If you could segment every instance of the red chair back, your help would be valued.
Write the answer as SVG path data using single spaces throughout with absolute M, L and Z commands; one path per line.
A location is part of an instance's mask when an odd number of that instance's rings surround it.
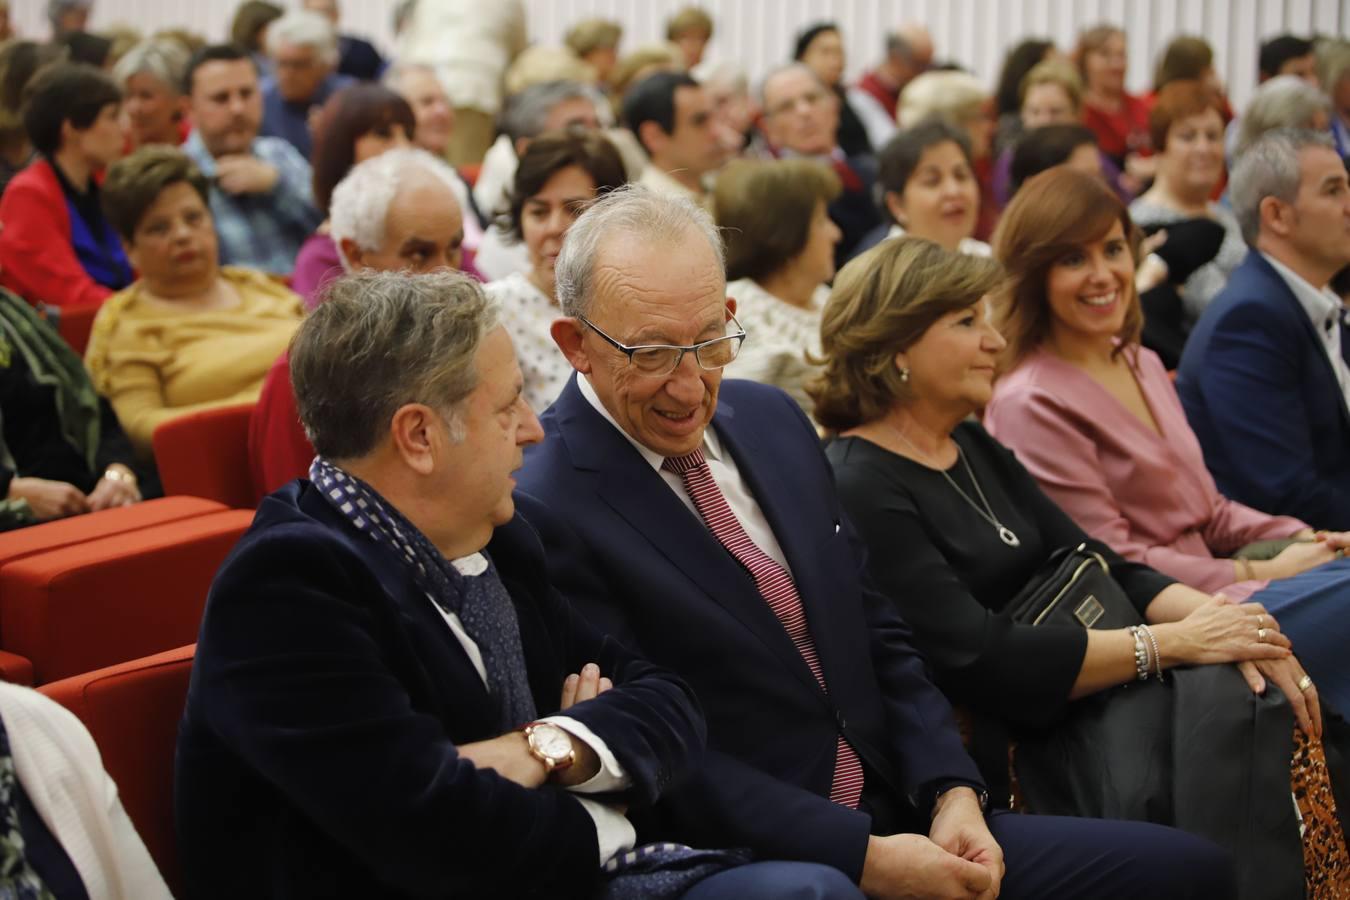
M 89 340 L 95 316 L 101 307 L 102 303 L 96 304 L 65 306 L 60 308 L 57 326 L 59 334 L 79 356 L 83 357 Z
M 154 454 L 166 495 L 185 495 L 210 499 L 234 508 L 255 509 L 257 495 L 253 485 L 248 452 L 248 432 L 253 403 L 207 410 L 182 416 L 166 422 L 155 430 L 153 441 Z
M 0 648 L 32 661 L 34 683 L 41 684 L 194 642 L 208 591 L 218 567 L 252 521 L 253 512 L 240 510 L 225 511 L 78 544 L 19 560 L 0 569 Z
M 175 847 L 173 804 L 173 774 L 177 733 L 185 702 L 195 648 L 194 644 L 53 682 L 39 690 L 74 713 L 90 732 L 98 746 L 106 769 L 118 786 L 123 805 L 174 895 L 182 896 Z

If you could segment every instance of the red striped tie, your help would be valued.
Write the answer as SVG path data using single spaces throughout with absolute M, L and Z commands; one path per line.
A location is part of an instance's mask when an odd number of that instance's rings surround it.
M 679 475 L 697 510 L 713 534 L 753 578 L 759 591 L 784 628 L 822 689 L 829 693 L 797 589 L 790 575 L 751 540 L 727 503 L 716 483 L 701 451 L 696 450 L 686 456 L 665 458 L 662 468 Z M 858 756 L 841 732 L 837 738 L 836 763 L 830 795 L 832 801 L 853 808 L 858 806 L 865 777 Z

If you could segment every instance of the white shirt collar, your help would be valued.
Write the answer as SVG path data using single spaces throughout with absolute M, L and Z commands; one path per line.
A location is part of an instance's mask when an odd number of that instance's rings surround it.
M 1328 288 L 1319 289 L 1290 268 L 1267 254 L 1261 254 L 1283 279 L 1293 293 L 1319 333 L 1335 325 L 1345 310 L 1345 306 L 1338 296 Z
M 627 440 L 653 469 L 659 472 L 665 458 L 636 440 L 621 427 L 601 401 L 590 382 L 588 376 L 578 372 L 577 379 L 578 389 L 589 404 Z M 706 458 L 710 460 L 720 460 L 722 453 L 720 441 L 710 425 L 704 431 L 702 447 Z

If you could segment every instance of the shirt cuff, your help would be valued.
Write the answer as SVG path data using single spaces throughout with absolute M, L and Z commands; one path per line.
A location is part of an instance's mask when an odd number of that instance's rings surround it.
M 568 790 L 581 793 L 601 793 L 622 790 L 631 786 L 631 779 L 609 749 L 606 743 L 584 724 L 570 717 L 564 716 L 552 716 L 538 721 L 553 723 L 586 744 L 596 753 L 600 763 L 598 773 L 584 783 L 568 788 Z
M 576 799 L 591 817 L 595 825 L 599 855 L 599 865 L 602 866 L 617 854 L 632 849 L 636 841 L 635 829 L 626 817 L 615 809 L 595 801 L 577 797 Z

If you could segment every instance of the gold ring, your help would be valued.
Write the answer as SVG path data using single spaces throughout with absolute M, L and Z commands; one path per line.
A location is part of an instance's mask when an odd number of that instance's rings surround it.
M 1264 620 L 1265 616 L 1263 614 L 1259 614 L 1256 623 L 1259 630 L 1264 624 Z
M 1297 683 L 1297 687 L 1301 692 L 1305 692 L 1313 686 L 1313 682 L 1310 676 L 1306 673 Z
M 1258 628 L 1257 632 L 1258 638 L 1258 642 L 1264 642 L 1267 632 L 1266 628 Z

